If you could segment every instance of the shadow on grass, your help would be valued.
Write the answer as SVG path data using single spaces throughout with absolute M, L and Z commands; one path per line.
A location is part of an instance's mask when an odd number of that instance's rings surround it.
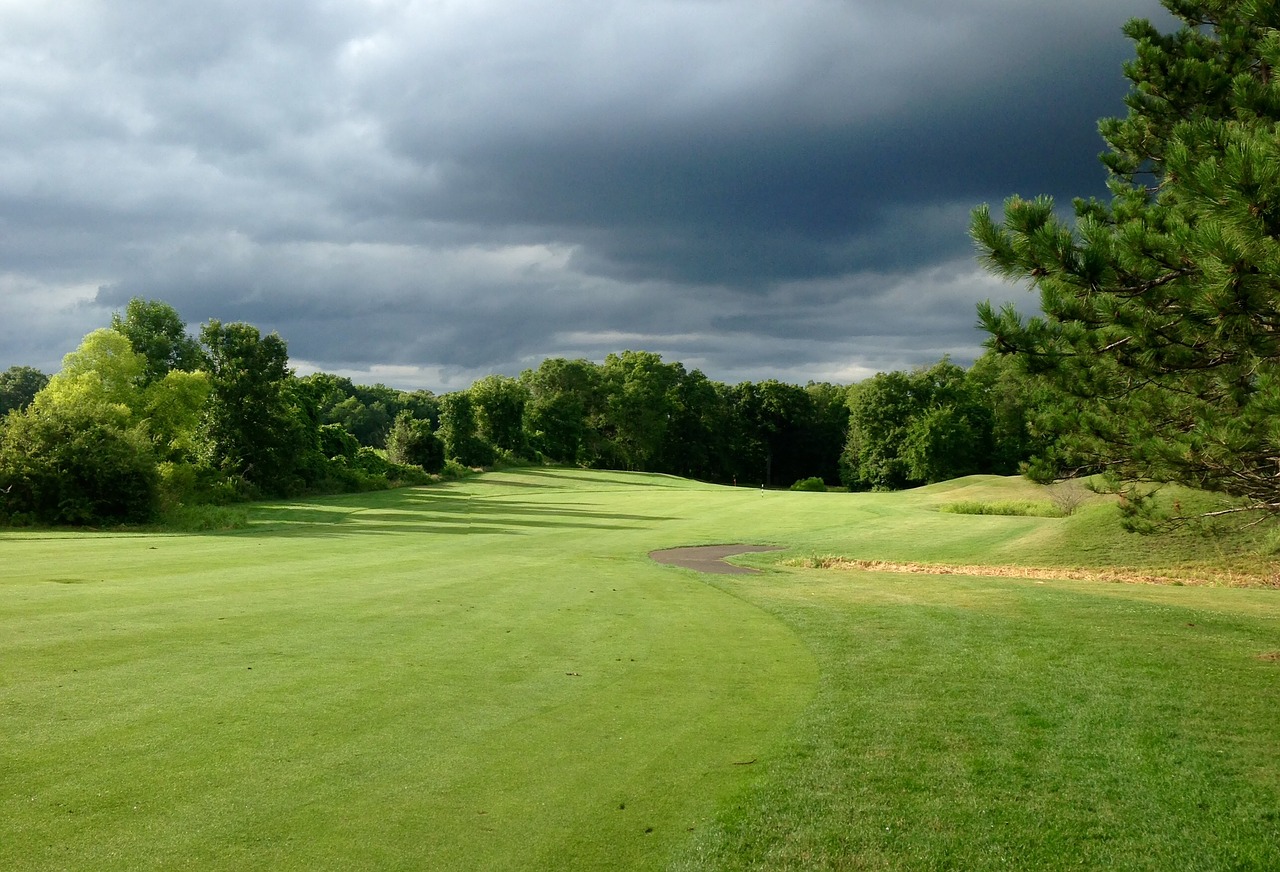
M 670 489 L 688 489 L 691 481 L 654 473 L 589 470 L 579 470 L 583 472 L 592 472 L 592 481 L 631 487 L 648 487 Z M 522 476 L 548 478 L 580 485 L 583 477 L 573 474 L 568 470 L 558 471 L 543 469 L 521 468 L 518 473 Z M 494 484 L 512 484 L 518 486 L 515 482 L 495 480 Z M 548 487 L 552 485 L 538 485 Z
M 648 522 L 677 520 L 669 516 L 604 512 L 582 507 L 582 504 L 550 504 L 543 502 L 478 497 L 474 499 L 454 498 L 446 505 L 438 502 L 434 495 L 422 494 L 415 498 L 425 504 L 424 508 L 434 511 L 464 512 L 474 516 L 485 515 L 497 516 L 530 515 L 546 516 L 551 515 L 574 518 Z
M 272 532 L 296 536 L 340 536 L 373 533 L 386 535 L 427 534 L 469 535 L 476 534 L 515 534 L 534 529 L 588 529 L 611 530 L 632 529 L 642 524 L 672 519 L 664 516 L 629 514 L 594 510 L 577 505 L 565 507 L 540 502 L 479 497 L 471 494 L 430 492 L 419 489 L 377 494 L 374 498 L 359 494 L 338 504 L 335 497 L 324 503 L 261 505 L 253 509 L 248 530 L 261 533 Z
M 535 482 L 522 481 L 505 478 L 475 478 L 466 480 L 467 486 L 482 486 L 508 488 L 541 489 L 555 488 L 554 485 Z

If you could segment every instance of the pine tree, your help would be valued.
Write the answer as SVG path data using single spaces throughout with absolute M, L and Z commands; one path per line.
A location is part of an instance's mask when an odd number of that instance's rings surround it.
M 978 307 L 991 347 L 1015 355 L 1032 372 L 1043 373 L 1080 403 L 1076 427 L 1062 439 L 1056 461 L 1086 471 L 1104 470 L 1128 481 L 1177 482 L 1242 498 L 1249 508 L 1280 513 L 1280 79 L 1280 3 L 1275 0 L 1164 0 L 1164 5 L 1183 22 L 1174 34 L 1162 34 L 1146 20 L 1131 20 L 1123 30 L 1136 44 L 1136 57 L 1124 67 L 1131 84 L 1127 117 L 1100 122 L 1111 201 L 1075 200 L 1073 223 L 1059 219 L 1049 198 L 1008 200 L 999 224 L 984 206 L 975 212 L 971 230 L 989 270 L 1039 289 L 1043 316 L 1024 320 L 1011 308 Z

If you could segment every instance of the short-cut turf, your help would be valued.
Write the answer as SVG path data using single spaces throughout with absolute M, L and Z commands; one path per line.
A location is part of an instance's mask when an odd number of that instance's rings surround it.
M 829 553 L 869 559 L 1056 566 L 1114 564 L 1177 569 L 1193 581 L 1202 562 L 1245 569 L 1259 560 L 1188 535 L 1148 541 L 1117 534 L 1112 511 L 1100 504 L 1063 519 L 948 514 L 937 507 L 960 500 L 1044 499 L 1020 480 L 972 479 L 904 494 L 785 493 L 714 487 L 658 476 L 533 469 L 477 477 L 446 486 L 255 507 L 250 529 L 223 535 L 3 533 L 0 551 L 0 868 L 12 869 L 779 868 L 1164 868 L 1268 868 L 1280 864 L 1280 653 L 1278 592 L 896 575 L 786 567 L 788 558 Z M 714 579 L 648 561 L 650 549 L 735 541 L 785 545 L 790 551 L 739 558 L 767 573 Z

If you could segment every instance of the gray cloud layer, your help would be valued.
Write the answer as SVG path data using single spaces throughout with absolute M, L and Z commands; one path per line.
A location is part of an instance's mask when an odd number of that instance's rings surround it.
M 1022 298 L 977 270 L 965 232 L 970 208 L 1014 193 L 1101 194 L 1096 118 L 1121 111 L 1124 18 L 1160 15 L 1157 0 L 1089 0 L 1050 4 L 1011 0 L 564 0 L 552 4 L 501 0 L 340 0 L 254 4 L 79 1 L 65 4 L 0 4 L 0 363 L 56 368 L 59 357 L 133 295 L 166 299 L 193 324 L 214 316 L 279 330 L 301 364 L 405 386 L 457 387 L 488 371 L 515 372 L 553 354 L 593 357 L 628 347 L 658 350 L 718 378 L 855 379 L 882 369 L 977 353 L 973 303 L 983 298 Z

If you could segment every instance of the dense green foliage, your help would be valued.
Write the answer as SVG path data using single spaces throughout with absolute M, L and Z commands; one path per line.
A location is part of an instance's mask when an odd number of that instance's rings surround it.
M 75 525 L 145 521 L 150 518 L 158 498 L 158 472 L 151 444 L 139 427 L 130 427 L 125 419 L 96 414 L 94 409 L 60 404 L 37 413 L 10 416 L 0 438 L 0 489 L 3 493 L 6 521 Z
M 107 327 L 91 332 L 48 383 L 37 371 L 16 368 L 9 373 L 15 412 L 1 476 L 14 487 L 0 494 L 0 522 L 105 524 L 148 520 L 156 507 L 175 520 L 193 505 L 264 496 L 365 491 L 519 461 L 666 473 L 715 482 L 774 487 L 805 480 L 816 491 L 841 482 L 855 489 L 895 488 L 975 472 L 1013 472 L 1035 443 L 1028 422 L 1036 397 L 1035 380 L 989 356 L 968 372 L 946 361 L 914 373 L 885 373 L 852 388 L 820 383 L 798 386 L 771 380 L 724 385 L 650 352 L 627 350 L 602 361 L 550 359 L 514 378 L 494 374 L 446 395 L 355 385 L 344 377 L 319 372 L 299 378 L 290 367 L 285 340 L 242 322 L 209 321 L 194 340 L 173 308 L 162 302 L 134 300 Z M 90 500 L 92 508 L 58 509 L 72 491 L 92 488 L 87 481 L 52 483 L 57 474 L 108 482 L 126 473 L 115 455 L 133 445 L 141 452 L 128 468 L 143 475 L 137 487 L 119 487 L 119 495 L 133 494 L 130 505 Z M 97 471 L 92 451 L 77 466 L 60 466 L 49 440 L 32 442 L 32 434 L 58 431 L 72 420 L 106 436 Z M 19 441 L 35 452 L 19 461 Z
M 438 473 L 442 471 L 446 460 L 444 443 L 433 431 L 429 421 L 414 418 L 410 412 L 404 411 L 398 415 L 387 438 L 387 456 L 390 461 L 401 464 L 417 466 L 429 473 Z
M 10 411 L 19 411 L 26 408 L 34 398 L 48 383 L 48 376 L 33 367 L 25 366 L 14 366 L 0 374 L 0 419 Z
M 468 392 L 457 392 L 443 396 L 441 406 L 439 436 L 443 440 L 447 456 L 467 466 L 480 467 L 492 464 L 497 456 L 495 445 L 480 436 L 474 400 Z
M 30 368 L 12 368 L 2 383 L 9 414 L 0 421 L 0 523 L 93 525 L 148 522 L 161 510 L 181 524 L 189 505 L 264 495 L 366 490 L 429 480 L 421 465 L 438 471 L 444 459 L 419 445 L 415 464 L 391 462 L 359 444 L 357 435 L 340 426 L 320 423 L 321 401 L 350 385 L 336 379 L 298 379 L 289 367 L 285 342 L 275 333 L 264 337 L 250 324 L 210 321 L 196 342 L 171 306 L 159 302 L 134 300 L 109 328 L 94 330 L 63 361 L 61 370 L 50 380 Z M 427 416 L 434 412 L 433 400 L 380 387 L 362 392 L 396 400 L 396 409 L 415 408 Z M 346 395 L 330 404 L 341 407 Z
M 353 435 L 361 445 L 377 448 L 383 448 L 392 423 L 401 412 L 409 411 L 415 419 L 428 420 L 434 428 L 439 425 L 439 410 L 436 398 L 428 391 L 400 391 L 383 385 L 363 386 L 354 384 L 348 378 L 325 373 L 314 373 L 299 380 L 309 388 L 320 422 L 327 424 L 337 424 Z
M 592 453 L 592 435 L 589 422 L 598 405 L 600 393 L 598 368 L 586 360 L 547 359 L 535 370 L 526 370 L 519 379 L 529 394 L 525 406 L 525 429 L 532 448 L 553 463 L 578 464 Z
M 283 493 L 298 489 L 296 482 L 306 477 L 306 464 L 313 460 L 318 424 L 312 417 L 303 392 L 296 385 L 289 367 L 286 345 L 276 333 L 263 337 L 255 327 L 242 323 L 223 324 L 215 319 L 204 326 L 201 333 L 212 388 L 203 423 L 206 460 L 223 475 L 266 493 Z
M 1177 482 L 1242 498 L 1253 508 L 1280 513 L 1280 432 L 1275 425 L 1280 409 L 1280 82 L 1274 72 L 1280 62 L 1280 5 L 1250 0 L 1166 0 L 1165 5 L 1183 24 L 1175 34 L 1163 34 L 1147 21 L 1132 20 L 1124 30 L 1136 45 L 1136 58 L 1124 67 L 1132 84 L 1126 117 L 1101 122 L 1111 201 L 1076 200 L 1074 223 L 1059 219 L 1049 198 L 1008 200 L 1000 224 L 983 207 L 974 216 L 973 234 L 991 271 L 1038 288 L 1043 316 L 1024 321 L 1011 307 L 997 312 L 989 304 L 979 310 L 994 349 L 1015 355 L 1028 372 L 1041 373 L 1072 400 L 1069 407 L 1045 419 L 1062 436 L 1035 464 L 1043 478 L 1069 471 L 1107 471 L 1126 481 Z
M 892 489 L 935 482 L 972 474 L 1013 474 L 1037 442 L 1030 423 L 1034 411 L 1049 399 L 1030 376 L 1021 376 L 1006 363 L 988 354 L 968 372 L 946 360 L 928 369 L 880 374 L 857 385 L 850 392 L 851 416 L 848 439 L 842 459 L 845 480 L 854 489 Z
M 88 525 L 148 520 L 160 500 L 160 487 L 168 481 L 159 464 L 180 461 L 192 444 L 197 414 L 206 392 L 202 375 L 175 372 L 152 384 L 143 384 L 144 357 L 133 351 L 127 338 L 113 330 L 102 329 L 91 332 L 77 349 L 64 357 L 62 368 L 22 411 L 12 411 L 5 419 L 0 442 L 0 521 Z
M 128 339 L 133 350 L 144 357 L 142 380 L 144 385 L 163 379 L 170 371 L 194 371 L 203 363 L 201 347 L 187 332 L 185 323 L 172 307 L 163 302 L 134 298 L 127 303 L 123 314 L 114 313 L 111 320 L 111 328 Z
M 505 376 L 489 375 L 475 382 L 467 392 L 474 406 L 477 427 L 476 435 L 497 449 L 518 456 L 526 455 L 526 438 L 524 428 L 525 407 L 528 400 L 528 390 L 516 380 Z
M 849 425 L 848 389 L 830 384 L 788 385 L 773 380 L 728 386 L 647 351 L 623 351 L 598 364 L 583 360 L 547 359 L 515 380 L 491 375 L 466 390 L 439 397 L 441 421 L 438 433 L 445 443 L 447 456 L 470 466 L 485 466 L 500 458 L 518 457 L 591 467 L 661 472 L 718 482 L 776 486 L 815 476 L 832 485 L 840 480 L 839 459 Z

